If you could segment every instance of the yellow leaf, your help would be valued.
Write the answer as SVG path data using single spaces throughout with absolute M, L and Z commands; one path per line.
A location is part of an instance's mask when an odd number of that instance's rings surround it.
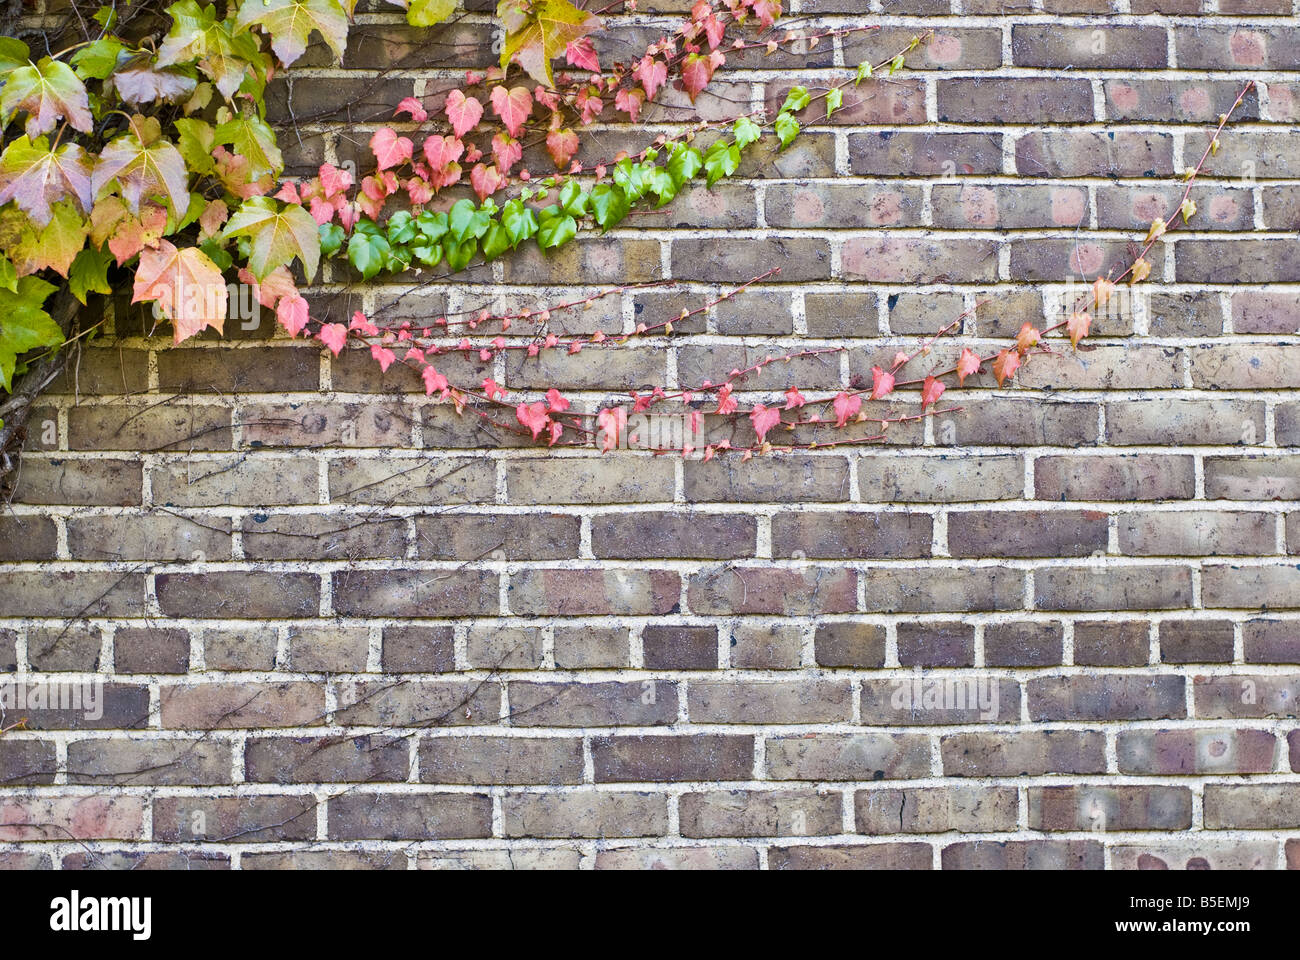
M 1188 198 L 1182 204 L 1180 210 L 1185 224 L 1189 221 L 1191 217 L 1195 215 L 1197 211 L 1197 207 L 1195 203 L 1192 199 Z
M 1145 240 L 1145 244 L 1150 244 L 1165 234 L 1166 230 L 1166 223 L 1158 218 L 1153 220 Z
M 1142 258 L 1140 258 L 1133 263 L 1131 270 L 1130 285 L 1140 282 L 1148 277 L 1151 271 L 1151 264 Z

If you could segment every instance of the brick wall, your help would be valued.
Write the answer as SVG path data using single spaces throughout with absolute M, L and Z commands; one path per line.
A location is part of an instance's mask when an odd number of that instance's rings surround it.
M 43 681 L 104 680 L 102 711 L 26 709 L 31 729 L 0 736 L 0 865 L 768 867 L 1300 867 L 1300 563 L 1300 406 L 1289 389 L 1300 346 L 1299 22 L 1291 0 L 913 0 L 802 0 L 802 12 L 828 24 L 880 23 L 883 29 L 791 58 L 734 62 L 700 106 L 707 117 L 777 99 L 788 86 L 889 54 L 924 27 L 939 33 L 892 82 L 864 85 L 830 124 L 810 130 L 786 153 L 747 160 L 742 177 L 545 257 L 530 252 L 442 283 L 353 286 L 337 267 L 312 294 L 315 315 L 431 316 L 481 305 L 550 303 L 608 283 L 677 278 L 678 288 L 630 291 L 562 321 L 573 331 L 665 318 L 776 265 L 782 276 L 657 343 L 489 370 L 510 389 L 557 385 L 589 407 L 632 386 L 692 383 L 777 351 L 841 344 L 847 352 L 774 367 L 750 385 L 764 401 L 791 383 L 811 392 L 861 385 L 871 366 L 988 296 L 963 333 L 986 345 L 1052 313 L 1072 273 L 1126 264 L 1151 218 L 1170 209 L 1213 124 L 1249 77 L 1260 82 L 1193 194 L 1202 213 L 1155 248 L 1149 298 L 1122 305 L 1083 351 L 1033 359 L 1017 389 L 996 390 L 985 376 L 950 394 L 967 412 L 893 431 L 888 446 L 716 461 L 534 451 L 426 400 L 414 378 L 270 335 L 271 323 L 172 349 L 122 303 L 111 305 L 118 338 L 95 343 L 37 411 L 13 506 L 0 515 L 0 669 Z M 355 158 L 401 96 L 435 97 L 462 68 L 491 60 L 491 21 L 472 15 L 422 48 L 412 30 L 363 6 L 345 72 L 320 55 L 277 85 L 272 111 L 299 124 L 281 136 L 296 171 Z M 648 33 L 641 18 L 616 23 L 602 50 Z M 645 135 L 611 129 L 598 146 L 604 152 Z M 671 98 L 655 120 L 684 117 Z

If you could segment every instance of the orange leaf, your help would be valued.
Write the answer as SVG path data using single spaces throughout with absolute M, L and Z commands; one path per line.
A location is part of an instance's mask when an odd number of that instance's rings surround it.
M 997 356 L 993 365 L 994 374 L 999 386 L 1003 385 L 1006 380 L 1012 377 L 1021 364 L 1020 355 L 1017 351 L 1003 349 Z
M 163 238 L 156 249 L 146 249 L 141 252 L 133 289 L 132 303 L 157 301 L 164 316 L 173 321 L 175 342 L 179 343 L 209 326 L 222 333 L 227 311 L 227 290 L 221 272 L 208 256 L 197 248 L 179 249 Z
M 1077 347 L 1078 342 L 1088 335 L 1092 318 L 1086 311 L 1078 311 L 1073 313 L 1067 318 L 1066 326 L 1073 346 Z
M 978 373 L 980 369 L 981 363 L 979 356 L 968 348 L 963 348 L 962 352 L 957 363 L 956 371 L 959 378 L 959 384 L 964 384 L 965 377 Z

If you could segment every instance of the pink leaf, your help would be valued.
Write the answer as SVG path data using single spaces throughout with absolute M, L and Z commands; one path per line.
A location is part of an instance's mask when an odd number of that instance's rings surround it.
M 647 54 L 633 71 L 632 75 L 639 80 L 646 93 L 647 100 L 653 100 L 657 91 L 667 82 L 668 69 L 664 62 L 656 59 Z
M 503 133 L 500 133 L 493 137 L 491 144 L 493 156 L 497 167 L 503 174 L 507 174 L 522 157 L 522 143 Z
M 419 100 L 414 97 L 407 97 L 399 102 L 394 114 L 395 118 L 404 112 L 409 114 L 414 122 L 419 123 L 424 123 L 428 118 L 428 114 Z
M 871 399 L 878 400 L 883 398 L 893 392 L 895 383 L 895 376 L 874 365 L 872 369 L 873 383 L 871 394 Z
M 494 165 L 489 167 L 479 163 L 471 170 L 470 181 L 472 186 L 480 201 L 484 200 L 503 186 L 505 182 Z
M 350 188 L 353 183 L 353 177 L 349 171 L 336 168 L 328 163 L 324 163 L 320 168 L 320 178 L 322 191 L 325 196 L 332 197 Z
M 478 124 L 483 114 L 483 108 L 480 102 L 474 97 L 466 97 L 462 91 L 457 89 L 450 92 L 447 97 L 445 107 L 445 112 L 452 124 L 456 137 L 459 138 Z
M 387 370 L 396 359 L 395 354 L 389 349 L 378 344 L 373 344 L 371 348 L 372 357 L 379 363 L 382 372 L 386 372 Z
M 413 151 L 413 145 L 410 139 L 398 136 L 391 128 L 383 127 L 375 132 L 370 141 L 370 147 L 377 160 L 379 170 L 382 171 L 397 166 L 411 159 Z
M 732 395 L 733 387 L 729 384 L 723 384 L 718 391 L 718 398 L 719 404 L 716 413 L 725 415 L 735 412 L 738 407 L 738 402 Z
M 435 392 L 439 392 L 445 399 L 449 392 L 449 384 L 446 378 L 442 375 L 432 366 L 428 364 L 422 371 L 422 378 L 425 385 L 426 395 L 431 395 Z
M 431 136 L 423 142 L 423 151 L 431 169 L 435 172 L 442 170 L 459 159 L 464 151 L 464 143 L 457 138 L 440 136 Z
M 546 395 L 547 404 L 551 412 L 562 412 L 570 408 L 570 403 L 567 399 L 563 397 L 557 389 L 551 388 Z
M 980 357 L 968 348 L 963 349 L 956 366 L 956 370 L 959 378 L 959 384 L 963 384 L 967 377 L 979 372 L 981 365 Z
M 711 57 L 696 54 L 688 54 L 681 68 L 682 84 L 693 104 L 697 96 L 709 83 L 713 74 L 714 66 Z
M 787 399 L 784 409 L 789 410 L 798 408 L 803 406 L 806 402 L 805 398 L 796 387 L 791 387 L 786 390 L 785 395 Z
M 531 431 L 533 438 L 537 439 L 541 433 L 551 422 L 546 409 L 546 404 L 542 402 L 537 402 L 530 405 L 521 403 L 516 408 L 516 416 L 519 422 Z
M 601 453 L 607 452 L 617 446 L 626 428 L 627 420 L 627 411 L 620 407 L 601 410 L 597 417 L 597 425 L 600 432 Z
M 531 114 L 533 103 L 532 95 L 526 87 L 518 86 L 507 90 L 503 85 L 492 88 L 491 101 L 494 111 L 500 119 L 511 137 L 517 137 Z
M 761 404 L 756 404 L 750 414 L 751 421 L 760 442 L 765 442 L 767 433 L 780 422 L 781 418 L 779 409 L 766 407 Z
M 927 406 L 936 404 L 946 389 L 945 385 L 933 376 L 927 376 L 924 382 L 922 390 L 922 403 L 923 409 Z
M 850 394 L 846 392 L 842 392 L 834 398 L 833 405 L 837 418 L 835 426 L 841 427 L 845 426 L 849 419 L 857 415 L 860 410 L 862 403 L 861 397 L 856 394 Z
M 346 327 L 340 323 L 332 323 L 323 325 L 318 335 L 319 338 L 331 351 L 337 357 L 346 343 L 348 333 Z
M 493 378 L 487 377 L 482 382 L 482 387 L 489 400 L 493 400 L 506 395 L 506 391 L 499 385 L 495 382 Z
M 630 91 L 626 90 L 619 90 L 615 96 L 615 105 L 616 109 L 626 112 L 631 121 L 635 122 L 646 98 L 644 92 L 638 89 Z
M 566 59 L 569 64 L 578 68 L 595 72 L 599 72 L 601 68 L 592 41 L 590 37 L 582 37 L 577 40 L 569 42 L 566 47 Z
M 571 129 L 551 130 L 546 137 L 547 148 L 558 169 L 564 169 L 578 149 L 579 143 L 577 135 Z
M 277 318 L 291 336 L 296 336 L 306 325 L 309 319 L 308 308 L 308 302 L 297 292 L 281 297 L 276 308 Z

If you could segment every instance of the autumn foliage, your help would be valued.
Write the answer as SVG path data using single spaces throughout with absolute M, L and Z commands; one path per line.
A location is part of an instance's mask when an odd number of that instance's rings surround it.
M 934 414 L 948 386 L 989 367 L 1001 386 L 1058 330 L 1025 325 L 1015 343 L 988 357 L 965 348 L 952 368 L 910 373 L 936 339 L 960 332 L 960 316 L 917 347 L 873 366 L 870 388 L 820 397 L 793 387 L 766 402 L 742 406 L 736 392 L 760 388 L 763 368 L 807 353 L 776 356 L 685 389 L 632 392 L 628 404 L 583 413 L 556 389 L 513 396 L 487 376 L 475 384 L 452 384 L 437 366 L 448 352 L 477 357 L 485 367 L 500 353 L 617 349 L 634 339 L 670 337 L 677 318 L 564 338 L 549 327 L 551 316 L 591 301 L 383 328 L 358 311 L 347 323 L 313 318 L 298 283 L 316 278 L 322 258 L 343 261 L 362 279 L 427 270 L 449 275 L 532 244 L 551 252 L 586 231 L 607 231 L 639 209 L 665 206 L 696 179 L 709 187 L 737 172 L 745 151 L 768 136 L 787 148 L 804 127 L 843 108 L 845 92 L 882 72 L 894 73 L 923 35 L 881 63 L 862 63 L 822 89 L 793 88 L 774 117 L 746 111 L 719 122 L 692 121 L 630 153 L 590 158 L 582 133 L 598 121 L 637 124 L 666 90 L 681 90 L 693 104 L 734 52 L 817 44 L 831 34 L 780 30 L 778 0 L 699 0 L 675 28 L 626 61 L 602 63 L 591 37 L 603 26 L 598 15 L 563 0 L 500 0 L 497 14 L 506 35 L 499 64 L 429 101 L 411 97 L 393 105 L 393 121 L 372 136 L 373 169 L 358 177 L 327 163 L 306 181 L 282 180 L 284 162 L 264 109 L 266 84 L 301 57 L 314 34 L 343 57 L 354 0 L 246 0 L 225 10 L 181 0 L 168 6 L 166 32 L 145 38 L 111 6 L 99 9 L 81 41 L 54 55 L 38 56 L 20 39 L 0 38 L 0 116 L 5 138 L 0 160 L 0 387 L 15 392 L 14 378 L 74 335 L 75 303 L 112 290 L 119 270 L 127 271 L 133 303 L 154 303 L 179 343 L 207 328 L 223 331 L 229 275 L 251 284 L 291 337 L 312 336 L 336 354 L 353 345 L 369 350 L 381 371 L 398 362 L 417 370 L 429 394 L 543 444 L 617 446 L 629 416 L 667 404 L 690 417 L 693 437 L 676 450 L 710 457 L 734 448 L 747 457 L 774 449 L 880 442 L 891 424 Z M 918 387 L 919 410 L 871 421 L 877 429 L 780 443 L 778 432 L 833 430 L 868 422 L 862 400 L 884 400 L 903 387 Z M 1140 254 L 1122 277 L 1096 279 L 1089 301 L 1075 305 L 1061 325 L 1073 344 L 1089 334 L 1090 310 L 1105 303 L 1115 282 L 1141 282 L 1151 268 Z M 455 13 L 455 0 L 395 0 L 415 26 L 437 24 Z M 754 438 L 742 444 L 708 439 L 706 416 L 748 421 Z M 1176 221 L 1197 212 L 1186 195 L 1177 212 L 1153 225 L 1142 254 Z M 467 184 L 475 197 L 445 202 L 444 190 Z M 13 439 L 15 426 L 0 426 L 0 451 Z M 546 170 L 527 165 L 544 154 Z

